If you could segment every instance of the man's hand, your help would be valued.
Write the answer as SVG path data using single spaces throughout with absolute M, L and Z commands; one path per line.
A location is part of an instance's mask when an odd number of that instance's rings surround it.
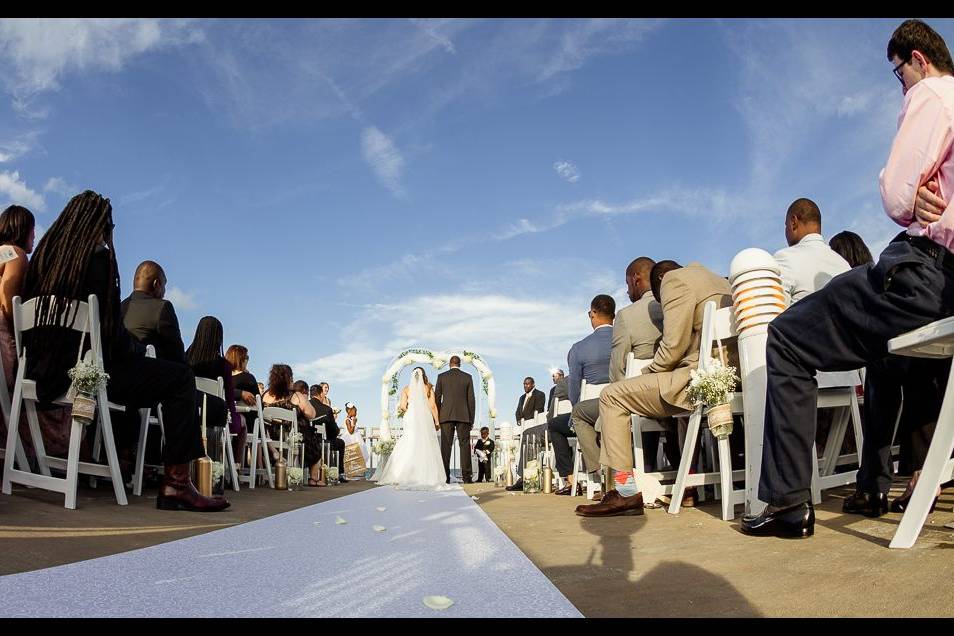
M 256 404 L 255 396 L 251 393 L 247 391 L 241 391 L 241 397 L 242 401 L 246 404 L 251 406 Z
M 923 186 L 918 189 L 915 205 L 915 218 L 921 227 L 925 227 L 929 224 L 940 220 L 941 214 L 946 208 L 947 204 L 943 199 L 938 196 L 939 186 L 935 179 L 928 182 Z

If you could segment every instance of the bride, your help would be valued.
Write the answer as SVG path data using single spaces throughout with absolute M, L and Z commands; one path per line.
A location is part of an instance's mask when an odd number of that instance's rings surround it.
M 425 490 L 440 490 L 448 488 L 439 444 L 436 432 L 439 428 L 439 417 L 433 390 L 422 367 L 416 367 L 413 371 L 410 384 L 402 390 L 398 412 L 403 412 L 403 432 L 377 479 L 379 484 L 393 484 L 402 489 Z

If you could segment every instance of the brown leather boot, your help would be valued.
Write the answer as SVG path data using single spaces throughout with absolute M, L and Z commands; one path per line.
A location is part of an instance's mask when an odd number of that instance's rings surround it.
M 178 464 L 164 466 L 164 475 L 160 485 L 157 501 L 157 508 L 163 510 L 185 510 L 203 512 L 216 512 L 228 508 L 231 504 L 223 497 L 205 497 L 196 490 L 191 480 L 189 472 L 189 464 Z

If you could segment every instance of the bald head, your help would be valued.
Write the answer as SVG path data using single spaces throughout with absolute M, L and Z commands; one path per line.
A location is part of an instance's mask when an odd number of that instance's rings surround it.
M 809 234 L 821 234 L 821 213 L 816 203 L 806 198 L 799 198 L 792 203 L 787 210 L 785 224 L 786 242 L 791 246 L 796 244 Z
M 164 297 L 166 282 L 166 276 L 161 266 L 155 262 L 147 260 L 140 263 L 136 270 L 134 278 L 134 289 L 160 299 Z
M 635 302 L 641 298 L 645 293 L 651 289 L 650 276 L 651 271 L 655 263 L 652 259 L 644 256 L 640 256 L 631 262 L 626 270 L 626 279 L 628 296 L 631 302 Z

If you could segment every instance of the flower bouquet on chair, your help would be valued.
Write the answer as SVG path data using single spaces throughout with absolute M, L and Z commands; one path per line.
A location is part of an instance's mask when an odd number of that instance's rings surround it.
M 92 423 L 95 415 L 96 401 L 95 395 L 99 389 L 105 386 L 109 378 L 108 374 L 95 363 L 82 360 L 67 372 L 72 382 L 70 390 L 72 394 L 72 418 L 83 424 L 88 425 Z
M 529 444 L 524 447 L 523 467 L 523 492 L 526 494 L 532 494 L 539 493 L 541 489 L 541 469 L 539 459 L 538 444 L 534 442 Z
M 297 431 L 293 427 L 288 439 L 289 448 L 288 455 L 289 458 L 286 466 L 287 484 L 288 490 L 303 490 L 305 473 L 304 462 L 304 453 L 303 434 Z
M 688 389 L 688 397 L 694 406 L 708 406 L 706 414 L 710 431 L 718 439 L 725 439 L 733 431 L 733 418 L 729 401 L 739 379 L 735 368 L 727 365 L 717 359 L 711 359 L 700 364 L 700 369 L 690 371 L 690 383 Z

